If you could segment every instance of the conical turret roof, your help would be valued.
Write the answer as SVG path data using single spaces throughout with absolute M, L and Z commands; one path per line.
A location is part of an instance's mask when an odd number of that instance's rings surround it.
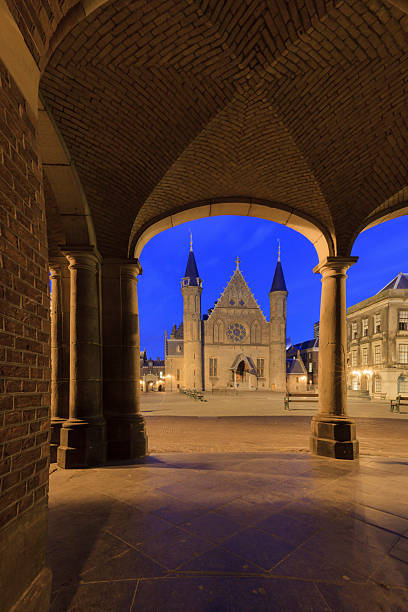
M 199 274 L 196 262 L 193 251 L 190 250 L 189 254 L 184 278 L 189 278 L 189 285 L 196 286 L 198 285 L 197 279 L 199 278 Z
M 287 291 L 287 289 L 283 272 L 282 263 L 281 265 L 280 259 L 278 259 L 271 287 L 270 292 L 277 291 Z

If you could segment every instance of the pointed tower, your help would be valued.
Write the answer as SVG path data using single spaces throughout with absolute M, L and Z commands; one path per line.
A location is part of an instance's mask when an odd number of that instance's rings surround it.
M 198 270 L 193 251 L 192 242 L 192 237 L 190 234 L 190 249 L 184 278 L 182 279 L 181 286 L 183 298 L 184 355 L 184 387 L 187 389 L 203 390 L 202 346 L 201 309 L 202 280 L 199 276 Z
M 270 389 L 282 392 L 286 391 L 286 328 L 287 306 L 287 290 L 280 258 L 280 243 L 278 249 L 278 259 L 269 295 L 270 303 L 270 334 L 269 357 L 269 369 Z

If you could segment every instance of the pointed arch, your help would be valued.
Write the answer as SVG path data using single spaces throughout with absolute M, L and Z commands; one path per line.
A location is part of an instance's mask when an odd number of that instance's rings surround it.
M 261 328 L 259 322 L 256 320 L 252 322 L 250 329 L 250 338 L 251 344 L 260 344 L 261 340 Z

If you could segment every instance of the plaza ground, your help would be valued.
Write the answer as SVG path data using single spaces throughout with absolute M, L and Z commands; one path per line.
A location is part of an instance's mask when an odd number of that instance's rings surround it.
M 284 409 L 284 395 L 252 392 L 245 392 L 239 395 L 205 394 L 206 402 L 197 401 L 179 393 L 152 393 L 142 393 L 142 412 L 146 419 L 150 452 L 222 453 L 227 452 L 307 452 L 309 447 L 310 418 L 316 413 L 316 403 L 295 403 L 289 412 Z M 356 419 L 360 451 L 364 455 L 377 455 L 392 457 L 408 457 L 408 410 L 402 408 L 401 414 L 390 413 L 389 402 L 350 399 L 348 405 L 349 415 Z
M 147 422 L 150 456 L 129 466 L 120 464 L 85 470 L 63 470 L 51 467 L 48 559 L 53 572 L 52 611 L 145 612 L 276 612 L 321 611 L 401 612 L 408 609 L 408 415 L 391 415 L 388 403 L 350 402 L 350 414 L 356 418 L 361 450 L 359 461 L 339 461 L 313 456 L 307 451 L 312 407 L 301 405 L 288 413 L 283 410 L 282 397 L 253 394 L 238 397 L 209 397 L 209 402 L 199 402 L 178 394 L 152 393 L 142 396 L 142 407 Z

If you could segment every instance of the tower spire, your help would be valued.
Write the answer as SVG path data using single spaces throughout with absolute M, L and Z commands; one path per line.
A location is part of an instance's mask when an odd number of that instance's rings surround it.
M 190 231 L 190 252 L 193 252 L 193 242 L 191 229 Z
M 277 239 L 278 245 L 278 262 L 280 262 L 281 248 L 280 243 L 280 239 Z

